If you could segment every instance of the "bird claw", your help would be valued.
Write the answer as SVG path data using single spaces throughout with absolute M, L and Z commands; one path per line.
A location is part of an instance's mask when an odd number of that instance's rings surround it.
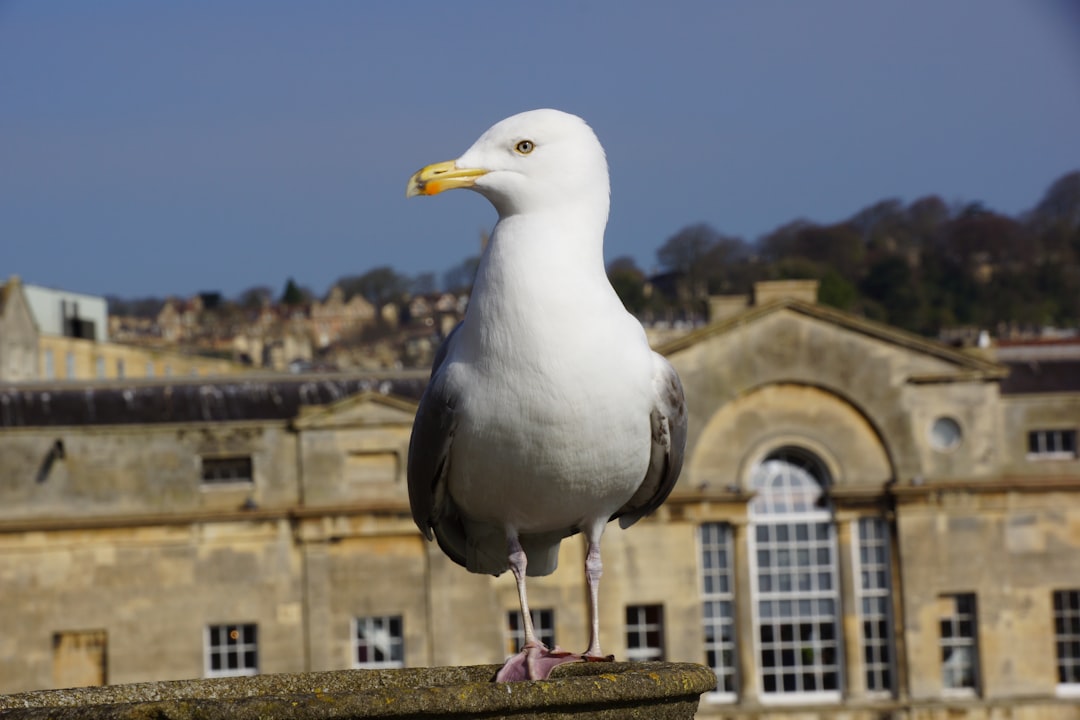
M 553 669 L 559 665 L 570 662 L 578 662 L 584 660 L 583 656 L 565 651 L 557 646 L 551 650 L 541 644 L 524 647 L 520 652 L 510 658 L 498 672 L 495 678 L 496 682 L 510 682 L 530 680 L 546 680 Z
M 587 653 L 580 656 L 582 661 L 593 662 L 614 662 L 615 658 L 614 655 L 592 655 Z

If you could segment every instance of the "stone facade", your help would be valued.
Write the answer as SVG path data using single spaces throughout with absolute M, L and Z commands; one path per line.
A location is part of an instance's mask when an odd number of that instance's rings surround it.
M 228 360 L 183 353 L 175 350 L 147 348 L 108 341 L 104 298 L 23 285 L 18 277 L 13 277 L 0 287 L 0 383 L 66 380 L 78 381 L 179 376 L 201 376 L 226 375 L 249 371 L 248 367 Z M 35 303 L 28 302 L 28 290 L 35 299 Z
M 715 669 L 720 686 L 703 701 L 699 717 L 1077 717 L 1080 664 L 1080 606 L 1080 509 L 1080 461 L 1077 457 L 1080 393 L 1026 378 L 1018 370 L 840 312 L 782 295 L 696 331 L 662 348 L 684 379 L 691 425 L 685 468 L 675 492 L 657 513 L 624 532 L 612 525 L 604 539 L 600 637 L 615 657 L 705 662 Z M 214 384 L 97 389 L 100 404 L 131 409 L 90 419 L 66 394 L 20 396 L 0 418 L 0 668 L 0 693 L 53 687 L 69 633 L 106 633 L 105 682 L 116 683 L 215 675 L 212 628 L 258 627 L 252 672 L 329 671 L 374 664 L 428 666 L 500 662 L 513 644 L 508 624 L 518 602 L 511 579 L 470 575 L 422 538 L 411 521 L 404 481 L 408 439 L 422 378 L 389 378 L 324 387 L 320 379 L 281 380 L 246 389 Z M 560 646 L 581 650 L 588 637 L 581 539 L 569 538 L 554 575 L 530 580 L 530 601 Z
M 189 354 L 173 350 L 137 346 L 61 336 L 41 335 L 38 341 L 40 362 L 35 380 L 122 380 L 127 378 L 188 377 L 231 375 L 251 372 L 251 368 L 229 360 Z
M 25 295 L 21 280 L 17 276 L 11 278 L 4 285 L 0 285 L 0 381 L 20 381 L 33 379 L 37 376 L 38 360 L 38 329 Z

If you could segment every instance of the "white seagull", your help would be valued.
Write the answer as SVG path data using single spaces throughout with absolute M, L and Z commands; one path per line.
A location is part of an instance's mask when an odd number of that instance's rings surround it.
M 410 178 L 406 196 L 433 195 L 454 188 L 470 188 L 487 198 L 498 212 L 498 221 L 481 258 L 466 315 L 439 349 L 413 427 L 408 459 L 408 485 L 413 518 L 428 540 L 434 535 L 445 554 L 472 572 L 499 575 L 510 568 L 516 580 L 525 634 L 524 650 L 507 661 L 496 680 L 541 679 L 561 661 L 605 659 L 599 641 L 598 585 L 602 568 L 599 542 L 608 522 L 617 518 L 624 529 L 657 508 L 671 492 L 681 468 L 686 435 L 686 412 L 681 382 L 670 364 L 650 348 L 640 323 L 626 311 L 606 276 L 602 248 L 611 192 L 604 151 L 590 127 L 580 117 L 544 108 L 515 115 L 492 126 L 459 159 L 426 166 Z M 582 656 L 546 647 L 535 638 L 524 579 L 554 572 L 561 540 L 580 531 L 588 541 L 585 565 L 591 624 L 589 647 Z

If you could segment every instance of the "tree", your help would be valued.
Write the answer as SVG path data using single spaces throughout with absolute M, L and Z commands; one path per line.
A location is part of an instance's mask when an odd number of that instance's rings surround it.
M 854 278 L 860 275 L 865 254 L 865 246 L 863 240 L 853 226 L 846 224 L 839 224 L 828 226 L 808 226 L 796 232 L 789 251 L 790 255 L 800 257 L 820 265 L 832 267 L 844 277 Z
M 703 223 L 685 227 L 667 240 L 657 251 L 657 258 L 661 266 L 665 269 L 689 274 L 712 247 L 719 235 L 715 229 Z
M 821 304 L 844 310 L 851 310 L 855 305 L 858 299 L 858 292 L 855 286 L 834 270 L 829 268 L 820 279 L 818 299 Z
M 480 260 L 480 256 L 471 256 L 445 272 L 443 278 L 443 288 L 449 292 L 465 292 L 470 290 L 474 282 L 476 273 Z
M 399 274 L 387 265 L 370 270 L 360 276 L 345 276 L 338 279 L 336 283 L 342 290 L 347 300 L 354 296 L 359 294 L 377 307 L 381 307 L 389 302 L 398 300 L 405 294 L 409 286 L 409 279 L 405 276 Z
M 749 247 L 743 239 L 722 234 L 708 224 L 700 223 L 685 227 L 667 240 L 657 251 L 657 259 L 662 268 L 681 275 L 683 290 L 679 295 L 694 305 L 707 294 L 730 291 L 732 280 L 728 272 L 729 265 L 749 256 Z
M 805 219 L 797 219 L 779 227 L 762 237 L 758 241 L 758 246 L 764 259 L 770 263 L 794 254 L 795 241 L 799 233 L 814 225 Z
M 1037 223 L 1041 226 L 1056 224 L 1060 223 L 1069 228 L 1080 228 L 1080 169 L 1066 174 L 1059 178 L 1048 188 L 1043 197 L 1030 214 Z
M 288 279 L 279 301 L 280 304 L 292 306 L 302 305 L 306 300 L 304 292 L 301 290 L 292 277 Z
M 608 278 L 623 304 L 630 313 L 640 315 L 646 307 L 647 298 L 645 292 L 645 275 L 638 267 L 633 259 L 627 256 L 622 256 L 611 261 L 608 265 L 607 270 Z
M 421 295 L 433 293 L 437 291 L 436 275 L 432 272 L 425 272 L 413 277 L 410 283 L 409 292 L 414 295 Z
M 273 295 L 273 291 L 268 286 L 256 286 L 243 291 L 238 297 L 237 304 L 246 309 L 257 309 L 262 307 L 271 303 Z
M 902 258 L 895 256 L 885 258 L 871 267 L 861 284 L 861 289 L 866 296 L 884 307 L 887 322 L 900 327 L 911 330 L 918 330 L 920 305 L 917 292 L 914 286 L 911 269 Z
M 937 231 L 938 228 L 950 219 L 949 209 L 947 204 L 939 197 L 934 194 L 917 199 L 910 204 L 907 210 L 908 221 L 914 233 L 920 236 L 925 237 Z

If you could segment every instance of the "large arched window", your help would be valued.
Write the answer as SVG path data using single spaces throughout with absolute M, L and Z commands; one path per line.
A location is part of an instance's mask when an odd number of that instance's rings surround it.
M 760 691 L 764 700 L 839 699 L 841 676 L 840 601 L 835 526 L 825 494 L 831 478 L 822 462 L 807 450 L 786 446 L 767 455 L 753 471 L 752 482 L 756 495 L 750 506 L 755 637 Z

